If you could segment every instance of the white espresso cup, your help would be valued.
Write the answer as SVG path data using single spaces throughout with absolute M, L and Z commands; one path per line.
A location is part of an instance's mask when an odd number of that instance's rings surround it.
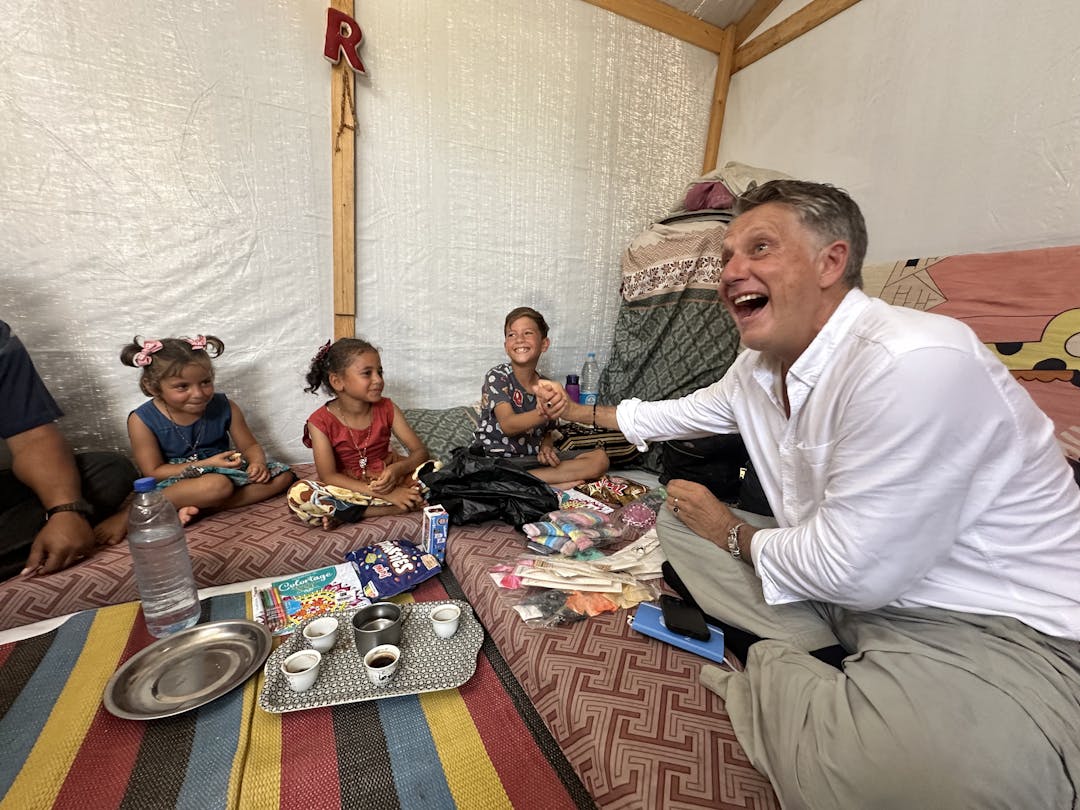
M 336 641 L 339 627 L 338 620 L 332 617 L 321 617 L 311 622 L 304 627 L 303 634 L 304 638 L 314 650 L 325 653 L 332 649 Z
M 363 661 L 368 678 L 376 686 L 381 686 L 390 680 L 397 671 L 400 661 L 401 651 L 396 645 L 385 644 L 374 647 L 364 655 Z
M 435 607 L 431 612 L 431 619 L 434 631 L 437 636 L 444 639 L 452 637 L 458 629 L 461 613 L 460 607 L 453 604 L 444 604 Z
M 302 649 L 286 657 L 281 666 L 281 670 L 287 680 L 289 687 L 296 692 L 305 692 L 313 686 L 318 676 L 322 656 L 319 651 L 311 649 Z

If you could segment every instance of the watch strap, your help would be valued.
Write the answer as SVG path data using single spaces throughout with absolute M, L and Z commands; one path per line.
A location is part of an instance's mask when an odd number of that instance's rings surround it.
M 57 505 L 46 510 L 45 515 L 47 520 L 56 514 L 62 512 L 75 512 L 83 516 L 88 519 L 92 517 L 94 511 L 92 505 L 83 499 L 79 499 L 75 501 Z

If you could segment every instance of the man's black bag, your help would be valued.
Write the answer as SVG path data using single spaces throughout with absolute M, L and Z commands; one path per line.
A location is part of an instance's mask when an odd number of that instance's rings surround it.
M 662 475 L 659 480 L 663 485 L 672 479 L 683 479 L 703 484 L 721 501 L 749 512 L 771 516 L 772 512 L 751 463 L 743 441 L 739 434 L 721 434 L 697 439 L 668 441 L 663 444 L 661 452 Z
M 524 524 L 540 520 L 546 513 L 559 509 L 559 501 L 553 490 L 545 483 L 512 463 L 499 458 L 476 454 L 466 447 L 459 447 L 452 451 L 451 459 L 439 471 L 421 474 L 420 479 L 431 490 L 427 500 L 433 504 L 441 504 L 448 514 L 450 523 L 456 525 L 482 522 L 488 520 L 500 520 L 519 528 Z

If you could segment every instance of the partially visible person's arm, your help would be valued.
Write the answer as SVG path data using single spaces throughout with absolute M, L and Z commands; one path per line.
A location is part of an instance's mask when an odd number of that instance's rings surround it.
M 408 481 L 414 470 L 429 459 L 430 455 L 423 442 L 409 423 L 399 407 L 393 403 L 394 415 L 392 425 L 393 436 L 407 449 L 408 455 L 386 466 L 381 474 L 371 482 L 371 491 L 381 496 Z
M 46 510 L 59 505 L 76 501 L 82 497 L 80 479 L 71 449 L 55 424 L 49 423 L 9 437 L 7 442 L 13 458 L 13 471 L 16 477 L 33 491 Z M 54 514 L 36 536 L 22 574 L 51 573 L 67 567 L 94 550 L 95 544 L 94 535 L 89 520 L 78 512 L 67 511 Z

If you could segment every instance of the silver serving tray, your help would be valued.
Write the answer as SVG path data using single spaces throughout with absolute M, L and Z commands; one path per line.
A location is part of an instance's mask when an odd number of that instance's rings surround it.
M 272 649 L 272 635 L 263 625 L 249 620 L 235 619 L 200 624 L 156 641 L 129 659 L 112 675 L 105 688 L 103 699 L 106 709 L 118 717 L 137 720 L 164 718 L 197 708 L 225 694 L 244 682 L 261 667 Z
M 280 668 L 281 662 L 290 654 L 308 646 L 299 627 L 266 660 L 264 684 L 259 697 L 259 706 L 271 714 L 451 689 L 463 685 L 474 674 L 484 632 L 468 603 L 460 600 L 403 604 L 402 638 L 399 646 L 402 652 L 400 665 L 394 677 L 382 686 L 375 686 L 368 680 L 361 656 L 356 649 L 351 619 L 359 608 L 327 613 L 339 620 L 338 636 L 334 648 L 323 654 L 318 679 L 310 690 L 300 693 L 292 692 Z M 430 612 L 445 604 L 454 604 L 462 608 L 458 631 L 449 640 L 435 636 L 430 619 Z

